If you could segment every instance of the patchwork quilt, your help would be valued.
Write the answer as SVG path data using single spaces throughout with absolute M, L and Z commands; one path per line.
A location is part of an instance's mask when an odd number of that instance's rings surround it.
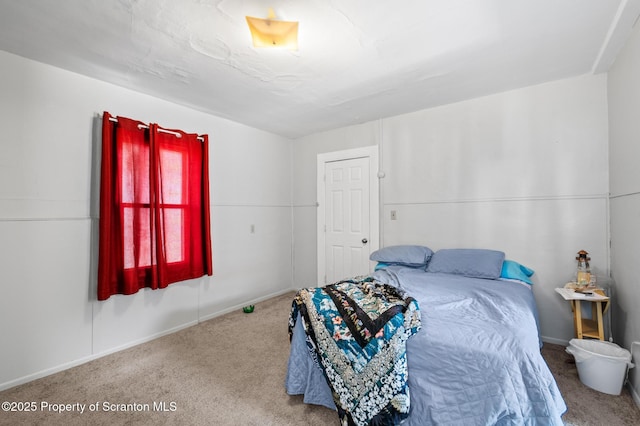
M 322 287 L 301 289 L 294 298 L 289 320 L 289 332 L 292 336 L 297 319 L 301 318 L 310 354 L 321 368 L 331 389 L 333 398 L 343 425 L 397 425 L 409 415 L 410 405 L 407 368 L 406 341 L 421 329 L 420 312 L 417 301 L 396 287 L 378 282 L 370 277 L 357 277 Z

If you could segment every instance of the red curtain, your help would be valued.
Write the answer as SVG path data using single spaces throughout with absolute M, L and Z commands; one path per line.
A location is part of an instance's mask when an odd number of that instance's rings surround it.
M 208 137 L 160 127 L 156 124 L 149 125 L 124 117 L 113 118 L 107 111 L 103 113 L 100 212 L 100 232 L 98 274 L 98 300 L 105 300 L 114 294 L 133 294 L 146 286 L 153 289 L 164 288 L 171 283 L 213 274 L 211 251 L 208 168 Z

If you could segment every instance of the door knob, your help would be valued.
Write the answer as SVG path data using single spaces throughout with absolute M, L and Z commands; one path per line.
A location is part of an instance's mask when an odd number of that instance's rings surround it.
M 368 242 L 367 238 L 364 238 L 361 240 L 363 244 L 367 244 Z

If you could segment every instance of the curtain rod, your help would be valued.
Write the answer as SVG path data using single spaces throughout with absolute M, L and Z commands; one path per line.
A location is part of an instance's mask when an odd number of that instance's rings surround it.
M 158 130 L 160 132 L 169 133 L 167 134 L 172 134 L 180 138 L 182 135 L 181 133 L 169 130 L 164 129 L 159 127 Z M 145 129 L 149 129 L 149 126 L 144 124 L 138 124 L 138 128 L 140 129 L 144 128 Z M 117 118 L 113 117 L 109 117 L 109 120 L 113 122 L 118 122 Z M 197 136 L 197 140 L 204 141 L 204 138 L 201 136 Z

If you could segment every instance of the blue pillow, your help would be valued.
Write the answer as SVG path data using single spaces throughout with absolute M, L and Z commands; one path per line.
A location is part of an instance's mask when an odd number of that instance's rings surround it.
M 445 273 L 459 275 L 476 278 L 495 279 L 500 277 L 505 256 L 504 252 L 500 251 L 484 249 L 441 249 L 433 254 L 427 266 L 426 271 L 434 273 Z
M 382 270 L 380 269 L 385 269 L 390 266 L 391 266 L 390 264 L 383 262 L 378 262 L 375 267 L 374 270 L 375 271 Z
M 534 274 L 533 270 L 512 260 L 505 260 L 502 265 L 501 278 L 518 280 L 526 283 L 532 285 L 533 283 L 530 278 Z
M 433 252 L 431 249 L 425 246 L 413 245 L 396 245 L 382 248 L 371 253 L 370 260 L 387 264 L 388 265 L 400 265 L 412 267 L 420 267 L 424 268 L 429 260 Z

